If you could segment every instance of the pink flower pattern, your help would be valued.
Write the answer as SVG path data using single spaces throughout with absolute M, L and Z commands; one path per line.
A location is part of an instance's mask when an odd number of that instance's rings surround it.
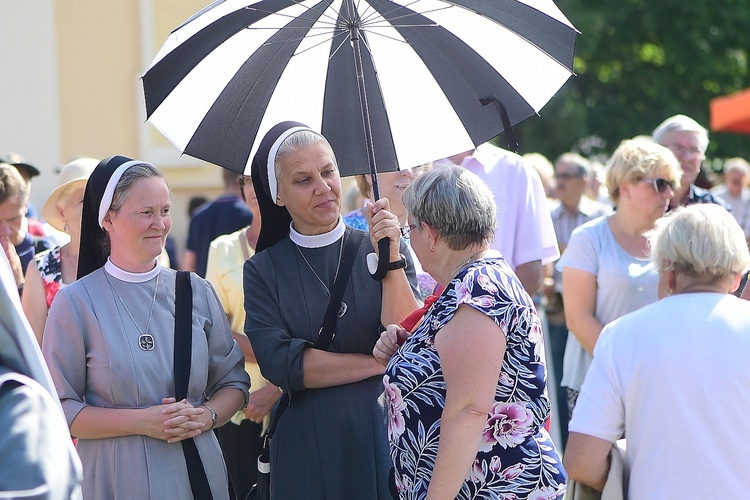
M 554 445 L 543 427 L 549 413 L 549 401 L 546 391 L 541 324 L 532 301 L 505 260 L 493 257 L 479 260 L 460 273 L 446 288 L 429 310 L 425 319 L 389 362 L 383 381 L 389 408 L 388 434 L 391 445 L 391 458 L 396 470 L 395 479 L 401 498 L 423 498 L 430 482 L 440 440 L 442 410 L 445 404 L 446 389 L 440 362 L 440 354 L 434 345 L 435 336 L 454 315 L 460 304 L 466 304 L 493 319 L 506 339 L 506 349 L 495 392 L 495 400 L 487 417 L 477 453 L 469 469 L 457 498 L 554 499 L 564 493 L 567 478 Z
M 486 426 L 482 434 L 482 445 L 480 445 L 480 451 L 488 451 L 497 444 L 505 448 L 514 447 L 524 442 L 533 429 L 533 415 L 531 411 L 521 404 L 496 403 L 492 406 Z
M 403 415 L 406 405 L 402 398 L 400 388 L 395 385 L 390 383 L 388 375 L 385 375 L 383 381 L 389 404 L 389 410 L 388 431 L 389 439 L 393 442 L 405 431 L 405 420 Z

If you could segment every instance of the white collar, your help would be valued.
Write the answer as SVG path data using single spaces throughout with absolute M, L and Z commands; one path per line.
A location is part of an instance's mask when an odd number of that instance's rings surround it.
M 339 216 L 338 223 L 334 229 L 326 233 L 315 235 L 304 235 L 299 233 L 294 229 L 293 224 L 290 224 L 290 234 L 289 236 L 292 242 L 301 247 L 310 248 L 318 248 L 327 246 L 339 240 L 344 235 L 346 227 L 341 216 Z
M 115 278 L 119 280 L 131 283 L 141 283 L 146 282 L 156 277 L 161 270 L 161 266 L 157 261 L 154 269 L 144 273 L 134 273 L 126 271 L 118 267 L 108 259 L 104 267 L 106 272 Z

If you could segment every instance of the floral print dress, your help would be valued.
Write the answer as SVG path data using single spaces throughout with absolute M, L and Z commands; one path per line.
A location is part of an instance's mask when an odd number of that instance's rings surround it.
M 34 260 L 40 272 L 46 297 L 47 307 L 51 307 L 52 302 L 60 288 L 64 286 L 62 282 L 61 255 L 60 253 L 61 247 L 58 246 L 46 251 L 41 252 L 35 255 Z
M 544 426 L 549 414 L 542 329 L 534 304 L 503 257 L 479 259 L 459 272 L 430 309 L 420 325 L 391 359 L 386 369 L 384 383 L 389 402 L 389 421 L 388 432 L 397 488 L 401 499 L 424 499 L 437 455 L 442 411 L 445 403 L 446 389 L 438 353 L 435 347 L 435 336 L 456 312 L 460 304 L 466 304 L 494 319 L 506 335 L 507 346 L 495 394 L 495 402 L 487 418 L 479 450 L 457 498 L 516 499 L 556 499 L 564 493 L 567 478 L 560 459 Z

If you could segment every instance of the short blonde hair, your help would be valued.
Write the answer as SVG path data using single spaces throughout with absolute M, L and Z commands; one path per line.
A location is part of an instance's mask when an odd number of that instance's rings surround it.
M 678 185 L 682 174 L 681 168 L 677 159 L 669 149 L 654 142 L 643 138 L 624 140 L 616 150 L 605 166 L 606 170 L 606 186 L 613 204 L 617 205 L 620 195 L 620 186 L 627 183 L 634 183 L 655 175 L 666 180 L 671 181 Z
M 743 230 L 732 215 L 723 207 L 713 204 L 694 204 L 677 210 L 672 214 L 659 220 L 648 236 L 651 247 L 651 259 L 659 270 L 672 269 L 675 273 L 712 280 L 717 280 L 730 276 L 734 277 L 745 270 L 750 262 L 750 255 Z

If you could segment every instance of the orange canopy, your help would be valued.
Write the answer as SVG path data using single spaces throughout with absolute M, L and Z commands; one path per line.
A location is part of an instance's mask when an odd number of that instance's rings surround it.
M 729 132 L 746 134 L 750 134 L 750 88 L 746 90 L 732 94 L 715 98 L 710 101 L 710 124 L 711 130 L 719 132 Z

